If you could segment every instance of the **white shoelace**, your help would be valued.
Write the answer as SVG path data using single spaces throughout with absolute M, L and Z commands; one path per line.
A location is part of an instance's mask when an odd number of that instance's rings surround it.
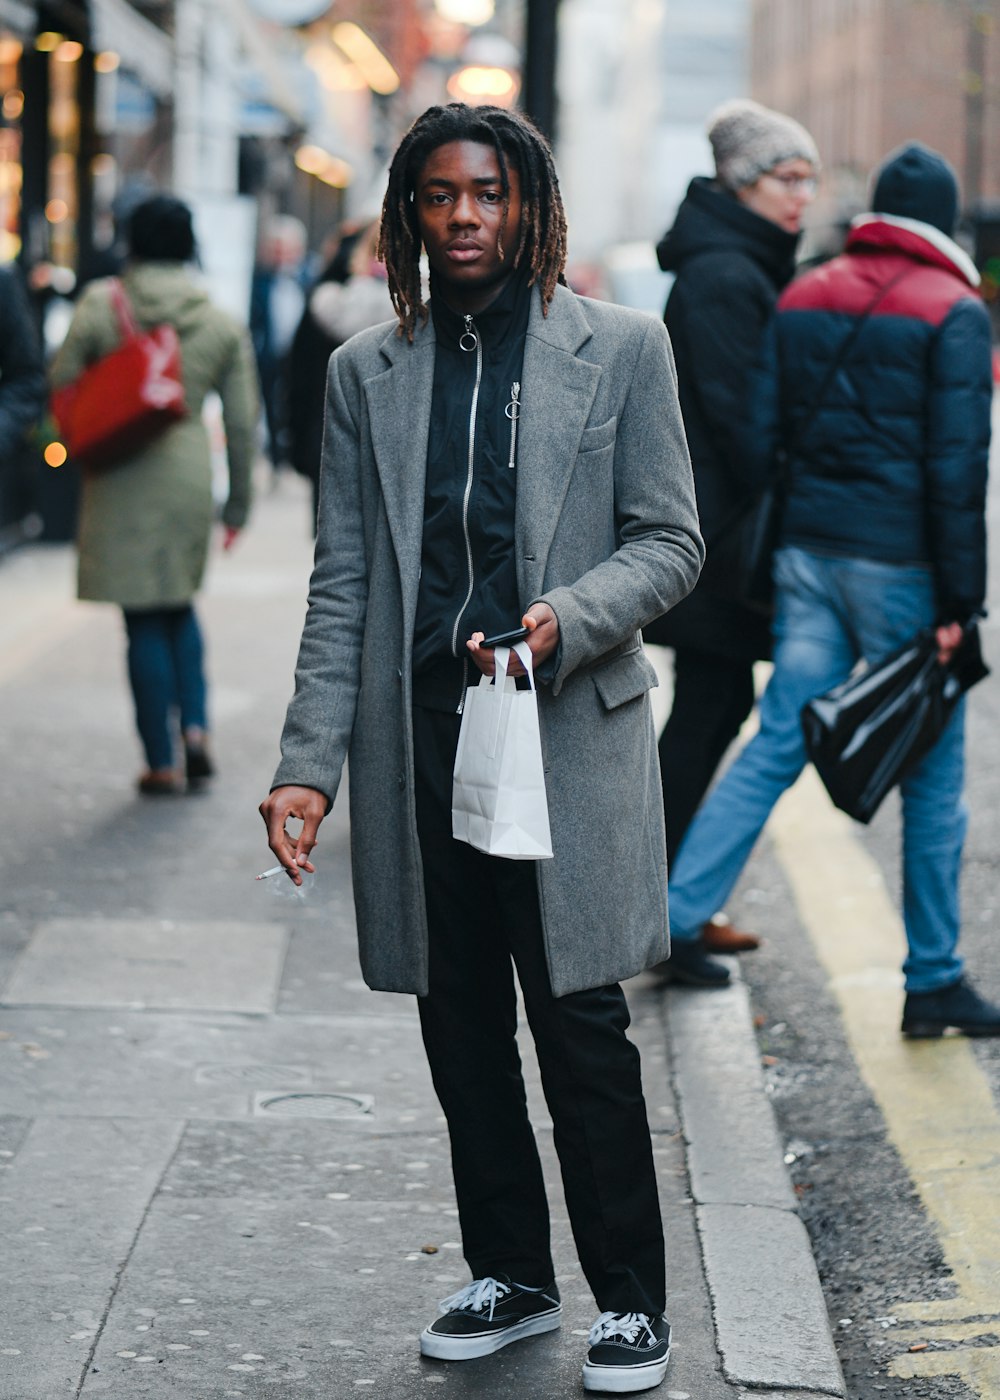
M 454 1310 L 467 1310 L 473 1312 L 480 1312 L 488 1306 L 489 1310 L 489 1320 L 493 1319 L 495 1307 L 501 1299 L 512 1291 L 509 1286 L 490 1276 L 481 1280 L 475 1280 L 464 1288 L 440 1302 L 439 1309 L 442 1315 Z
M 652 1329 L 650 1316 L 644 1314 L 603 1312 L 591 1328 L 588 1338 L 588 1345 L 593 1346 L 619 1336 L 629 1343 L 635 1343 L 642 1331 L 646 1333 L 645 1345 L 655 1346 L 658 1340 Z

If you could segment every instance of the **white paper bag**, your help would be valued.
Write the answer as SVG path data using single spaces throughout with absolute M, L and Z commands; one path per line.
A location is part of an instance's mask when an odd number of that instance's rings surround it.
M 467 688 L 453 778 L 453 836 L 491 855 L 515 859 L 548 859 L 552 853 L 531 652 L 523 641 L 514 648 L 528 674 L 530 689 L 517 691 L 513 678 L 507 676 L 510 649 L 496 647 L 496 679 L 482 676 L 478 685 Z

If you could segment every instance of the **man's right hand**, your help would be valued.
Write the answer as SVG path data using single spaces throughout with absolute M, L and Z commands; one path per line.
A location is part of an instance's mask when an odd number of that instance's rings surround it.
M 938 649 L 937 658 L 940 664 L 947 665 L 963 641 L 964 631 L 961 624 L 956 621 L 936 628 L 935 637 Z
M 302 872 L 313 873 L 316 869 L 309 858 L 316 843 L 318 829 L 327 811 L 327 797 L 315 788 L 291 785 L 275 788 L 260 805 L 259 810 L 267 828 L 269 846 L 282 866 L 296 885 L 302 885 Z M 290 818 L 302 820 L 302 830 L 296 838 L 286 832 L 286 823 Z

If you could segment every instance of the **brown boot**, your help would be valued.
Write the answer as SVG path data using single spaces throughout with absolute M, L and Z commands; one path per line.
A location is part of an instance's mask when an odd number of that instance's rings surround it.
M 172 769 L 156 769 L 147 771 L 140 776 L 137 782 L 138 789 L 141 794 L 147 796 L 166 796 L 178 794 L 181 790 L 178 774 Z
M 710 953 L 727 955 L 756 950 L 761 945 L 761 938 L 753 933 L 739 930 L 722 916 L 717 916 L 702 926 L 701 942 L 705 950 Z

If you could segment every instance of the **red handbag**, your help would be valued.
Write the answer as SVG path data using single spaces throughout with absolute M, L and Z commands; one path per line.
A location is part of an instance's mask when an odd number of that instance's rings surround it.
M 110 466 L 145 446 L 187 413 L 181 374 L 180 342 L 174 326 L 164 323 L 144 332 L 138 329 L 125 289 L 119 279 L 111 279 L 111 298 L 121 336 L 119 347 L 88 366 L 74 382 L 52 393 L 49 404 L 70 458 L 92 468 Z

